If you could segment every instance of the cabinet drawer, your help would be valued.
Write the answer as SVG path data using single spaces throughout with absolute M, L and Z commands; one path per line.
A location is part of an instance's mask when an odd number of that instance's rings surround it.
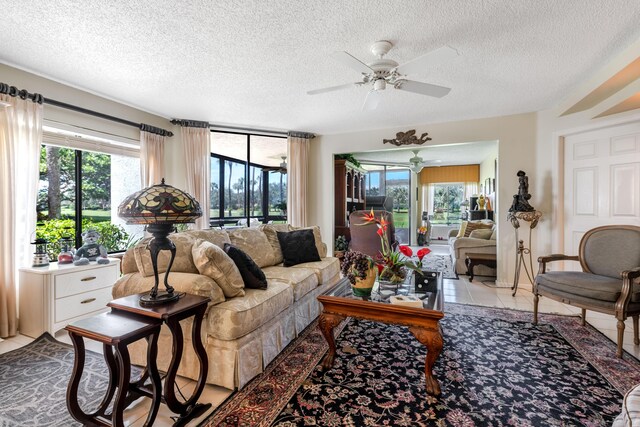
M 59 322 L 106 308 L 106 304 L 112 300 L 110 287 L 62 298 L 55 300 L 55 323 Z
M 118 278 L 118 265 L 115 263 L 104 267 L 99 267 L 66 274 L 62 274 L 55 276 L 55 299 L 62 298 L 107 287 L 112 287 Z

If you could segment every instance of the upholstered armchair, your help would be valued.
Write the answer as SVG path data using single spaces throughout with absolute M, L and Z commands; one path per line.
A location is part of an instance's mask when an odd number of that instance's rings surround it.
M 349 228 L 351 239 L 349 245 L 349 250 L 358 251 L 370 256 L 375 259 L 382 249 L 381 244 L 380 237 L 377 233 L 377 225 L 374 223 L 365 224 L 364 215 L 371 212 L 362 210 L 352 212 L 349 216 Z M 393 213 L 382 210 L 373 210 L 376 219 L 380 219 L 381 215 L 389 223 L 388 236 L 391 247 L 396 247 L 395 228 L 393 224 Z
M 537 324 L 539 296 L 543 296 L 582 308 L 582 324 L 584 327 L 587 309 L 613 315 L 617 320 L 617 357 L 622 358 L 623 341 L 626 317 L 633 317 L 634 344 L 640 344 L 638 328 L 640 309 L 640 285 L 637 281 L 640 277 L 640 227 L 628 225 L 612 225 L 594 228 L 585 233 L 580 242 L 578 256 L 569 256 L 557 254 L 538 258 L 539 264 L 539 271 L 533 287 L 534 301 L 534 324 Z M 579 261 L 583 271 L 547 271 L 547 263 L 566 260 Z

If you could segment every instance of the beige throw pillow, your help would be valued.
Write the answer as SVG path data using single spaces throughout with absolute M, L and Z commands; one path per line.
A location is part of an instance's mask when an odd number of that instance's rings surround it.
M 291 231 L 289 224 L 265 224 L 258 227 L 266 236 L 273 250 L 274 258 L 274 263 L 275 265 L 279 264 L 283 262 L 283 257 L 281 249 L 277 235 L 277 232 L 287 232 Z
M 291 227 L 291 230 L 311 229 L 313 231 L 315 243 L 319 255 L 321 259 L 327 257 L 327 250 L 325 245 L 323 244 L 319 226 L 311 226 L 309 227 Z
M 493 232 L 495 232 L 490 229 L 478 229 L 471 232 L 469 237 L 472 238 L 482 239 L 489 240 Z
M 183 233 L 169 234 L 169 239 L 176 245 L 176 255 L 171 270 L 173 272 L 180 272 L 197 274 L 199 272 L 193 262 L 191 251 L 194 242 L 194 238 Z M 134 247 L 134 255 L 136 264 L 139 272 L 145 277 L 154 275 L 150 252 L 147 246 L 152 238 L 146 238 Z M 163 250 L 158 253 L 157 265 L 159 274 L 165 272 L 169 263 L 171 255 L 170 251 Z
M 244 252 L 261 268 L 274 265 L 276 264 L 274 251 L 264 232 L 257 228 L 240 228 L 229 232 L 229 236 L 232 245 L 238 248 Z
M 245 296 L 244 283 L 239 271 L 232 259 L 225 253 L 223 249 L 212 243 L 204 240 L 199 240 L 193 245 L 192 252 L 194 262 L 200 274 L 208 277 L 214 280 L 222 290 L 226 298 Z
M 488 223 L 478 222 L 470 221 L 472 222 L 468 222 L 464 231 L 464 236 L 462 237 L 469 237 L 472 231 L 482 229 L 488 229 L 490 230 L 493 226 L 493 224 Z
M 465 230 L 467 226 L 468 222 L 469 221 L 462 221 L 460 228 L 457 235 L 456 234 L 456 238 L 464 237 Z

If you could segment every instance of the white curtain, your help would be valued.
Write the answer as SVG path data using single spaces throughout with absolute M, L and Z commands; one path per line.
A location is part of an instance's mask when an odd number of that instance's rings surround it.
M 421 212 L 419 212 L 419 216 L 424 212 L 428 212 L 429 216 L 434 214 L 433 209 L 433 184 L 422 184 L 420 187 L 420 194 L 419 194 L 421 205 Z
M 287 218 L 289 223 L 294 226 L 301 227 L 307 226 L 307 192 L 308 170 L 308 160 L 310 144 L 310 140 L 308 137 L 292 136 L 288 137 L 288 161 L 287 173 L 288 177 L 287 190 Z
M 140 149 L 141 187 L 145 188 L 152 185 L 159 184 L 164 176 L 164 144 L 167 138 L 161 135 L 145 131 L 140 131 Z
M 30 264 L 31 243 L 36 223 L 36 207 L 39 173 L 39 162 L 42 137 L 42 105 L 32 101 L 0 94 L 0 313 L 0 337 L 16 336 L 17 328 L 17 314 L 18 268 Z
M 478 183 L 476 182 L 465 182 L 464 185 L 464 194 L 463 196 L 464 200 L 469 200 L 470 197 L 478 194 Z
M 209 228 L 210 209 L 210 189 L 211 175 L 210 170 L 211 158 L 210 131 L 208 127 L 182 127 L 182 141 L 184 148 L 185 155 L 186 187 L 186 192 L 193 196 L 200 204 L 203 214 L 200 218 L 196 220 L 195 229 L 205 229 Z

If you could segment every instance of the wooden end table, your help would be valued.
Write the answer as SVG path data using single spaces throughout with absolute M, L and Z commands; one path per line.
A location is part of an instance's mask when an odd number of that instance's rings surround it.
M 440 273 L 436 292 L 421 294 L 413 294 L 412 285 L 412 275 L 409 275 L 403 284 L 392 291 L 380 288 L 379 282 L 375 284 L 371 297 L 357 297 L 352 294 L 351 285 L 346 278 L 341 279 L 338 283 L 323 294 L 317 297 L 324 307 L 319 319 L 319 325 L 323 334 L 329 345 L 329 350 L 322 362 L 322 368 L 327 369 L 331 368 L 334 362 L 336 351 L 336 346 L 333 329 L 347 317 L 351 317 L 393 324 L 408 326 L 410 331 L 427 349 L 425 360 L 425 379 L 427 392 L 434 395 L 440 395 L 441 391 L 439 383 L 433 375 L 433 367 L 442 350 L 443 340 L 439 320 L 444 317 L 444 305 L 442 289 L 442 276 Z M 410 295 L 418 295 L 423 301 L 423 308 L 398 305 L 389 303 L 389 295 Z
M 192 419 L 201 415 L 211 407 L 211 403 L 201 404 L 197 402 L 204 388 L 208 370 L 208 358 L 201 339 L 201 331 L 202 321 L 210 298 L 188 294 L 186 294 L 181 298 L 174 302 L 162 305 L 152 306 L 142 306 L 139 302 L 139 295 L 133 295 L 111 301 L 108 305 L 115 312 L 126 312 L 163 322 L 167 325 L 172 335 L 173 345 L 172 356 L 166 376 L 163 391 L 162 400 L 172 412 L 179 414 L 179 419 L 173 426 L 184 426 Z M 185 402 L 181 402 L 177 399 L 175 391 L 175 380 L 182 356 L 183 350 L 183 334 L 179 321 L 194 316 L 192 328 L 192 344 L 200 365 L 199 375 L 196 386 L 191 396 Z M 136 383 L 139 395 L 149 395 L 144 385 L 146 378 L 147 370 Z
M 73 418 L 84 425 L 115 426 L 119 427 L 124 426 L 123 413 L 127 405 L 128 394 L 135 388 L 130 382 L 131 365 L 127 345 L 141 339 L 146 339 L 148 343 L 147 360 L 147 371 L 151 381 L 151 392 L 147 395 L 152 398 L 151 407 L 144 426 L 152 426 L 157 414 L 161 399 L 160 395 L 162 386 L 156 363 L 158 337 L 160 332 L 161 322 L 153 319 L 145 319 L 129 315 L 111 312 L 76 321 L 65 327 L 69 334 L 75 350 L 74 365 L 67 391 L 67 407 Z M 84 368 L 85 360 L 84 337 L 103 343 L 103 353 L 109 372 L 109 381 L 107 391 L 97 410 L 87 415 L 78 404 L 78 389 Z M 114 394 L 116 395 L 111 414 L 106 413 Z
M 468 253 L 466 258 L 465 263 L 467 267 L 467 274 L 470 276 L 469 281 L 472 282 L 474 275 L 473 270 L 476 265 L 484 265 L 490 268 L 497 268 L 496 254 L 478 253 Z

